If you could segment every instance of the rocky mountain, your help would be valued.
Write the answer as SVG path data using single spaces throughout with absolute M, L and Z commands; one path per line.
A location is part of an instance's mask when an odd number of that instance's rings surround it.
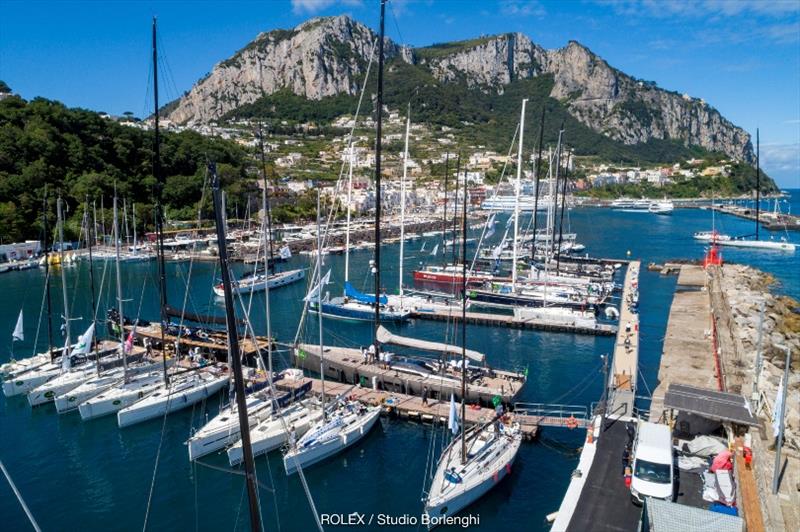
M 553 81 L 549 96 L 565 108 L 570 115 L 595 132 L 629 146 L 656 140 L 669 140 L 724 153 L 733 158 L 750 162 L 754 159 L 750 135 L 726 119 L 716 110 L 701 100 L 658 88 L 654 83 L 636 79 L 614 68 L 586 47 L 573 40 L 561 49 L 545 50 L 520 32 L 411 49 L 401 47 L 387 39 L 385 45 L 387 59 L 400 61 L 417 69 L 421 77 L 430 77 L 444 85 L 460 85 L 472 91 L 501 94 L 515 82 L 550 75 Z M 203 123 L 219 119 L 232 111 L 279 91 L 287 91 L 314 101 L 337 95 L 357 95 L 364 80 L 371 48 L 378 37 L 371 29 L 345 16 L 312 19 L 291 30 L 276 30 L 262 34 L 230 58 L 219 63 L 184 96 L 170 107 L 169 118 L 178 123 Z

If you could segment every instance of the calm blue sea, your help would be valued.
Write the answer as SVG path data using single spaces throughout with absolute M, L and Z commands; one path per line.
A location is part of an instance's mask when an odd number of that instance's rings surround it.
M 134 530 L 143 527 L 152 478 L 154 482 L 149 524 L 154 529 L 206 530 L 243 529 L 248 525 L 243 477 L 189 463 L 184 443 L 192 430 L 217 411 L 220 399 L 169 416 L 162 438 L 160 420 L 118 430 L 115 416 L 84 423 L 77 414 L 58 416 L 52 406 L 31 409 L 24 397 L 0 398 L 0 457 L 44 530 Z M 360 513 L 420 516 L 425 464 L 432 438 L 442 442 L 442 429 L 398 420 L 382 419 L 378 428 L 356 447 L 306 472 L 317 510 L 326 513 Z M 557 402 L 589 406 L 601 393 L 601 355 L 611 351 L 613 339 L 469 326 L 468 347 L 487 353 L 490 363 L 505 368 L 529 368 L 529 381 L 519 400 L 531 402 Z M 479 517 L 481 530 L 546 530 L 545 515 L 557 510 L 577 459 L 582 434 L 562 429 L 544 429 L 538 442 L 524 444 L 511 477 L 468 510 Z M 672 216 L 614 212 L 601 209 L 579 209 L 569 212 L 570 224 L 593 255 L 624 258 L 627 254 L 644 262 L 701 257 L 705 249 L 691 239 L 692 232 L 711 229 L 711 213 L 699 210 L 676 210 Z M 312 530 L 314 521 L 297 476 L 286 479 L 278 453 L 257 459 L 261 500 L 265 528 L 287 530 Z M 13 346 L 18 355 L 32 353 L 42 295 L 43 271 L 31 270 L 0 275 L 0 313 L 1 361 L 9 358 L 11 333 L 21 306 L 25 311 L 25 341 Z M 643 270 L 641 276 L 641 369 L 644 387 L 653 389 L 675 280 Z M 180 307 L 188 284 L 188 309 L 223 314 L 209 287 L 218 274 L 215 263 L 195 263 L 190 273 L 188 264 L 168 264 L 171 304 Z M 158 315 L 155 263 L 122 265 L 126 314 L 153 319 Z M 724 249 L 725 260 L 751 264 L 774 274 L 780 283 L 776 290 L 800 298 L 798 255 Z M 305 285 L 297 284 L 271 293 L 273 331 L 281 342 L 293 340 Z M 73 335 L 87 327 L 91 312 L 87 264 L 67 270 L 72 315 L 82 319 L 73 323 Z M 29 526 L 8 485 L 0 478 L 0 512 L 3 530 L 26 530 Z M 368 344 L 371 326 L 329 322 L 325 341 L 345 345 Z M 403 334 L 442 340 L 446 333 L 442 323 L 419 321 L 398 328 Z M 370 289 L 366 264 L 372 254 L 358 251 L 352 257 L 354 286 Z M 384 285 L 397 286 L 397 246 L 383 247 Z M 730 234 L 752 233 L 752 223 L 729 216 L 717 216 L 718 229 Z M 406 247 L 406 283 L 414 266 L 429 259 L 420 239 Z M 102 311 L 113 305 L 113 268 L 109 264 L 100 298 Z M 263 295 L 254 297 L 252 316 L 257 333 L 265 333 Z M 341 284 L 343 257 L 327 257 L 335 280 Z M 53 281 L 53 301 L 57 315 L 61 309 L 60 278 Z M 794 190 L 790 210 L 800 214 L 800 191 Z M 226 468 L 225 456 L 211 456 L 206 462 Z M 316 330 L 313 322 L 302 335 L 312 341 Z M 293 265 L 308 266 L 308 257 L 294 257 Z M 39 349 L 46 343 L 44 328 L 39 335 Z M 800 233 L 788 234 L 791 241 L 800 243 Z M 102 266 L 96 268 L 97 284 L 103 275 Z

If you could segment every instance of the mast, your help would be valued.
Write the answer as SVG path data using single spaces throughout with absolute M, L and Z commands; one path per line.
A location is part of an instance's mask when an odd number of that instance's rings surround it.
M 456 179 L 455 188 L 454 209 L 451 249 L 452 251 L 452 263 L 455 267 L 457 263 L 456 238 L 458 226 L 458 198 L 459 186 L 458 182 L 460 174 L 460 152 L 457 157 L 457 167 L 455 175 Z M 446 245 L 445 244 L 444 254 L 447 250 Z
M 562 127 L 559 131 L 558 142 L 555 154 L 554 153 L 555 169 L 555 191 L 552 197 L 553 204 L 552 217 L 552 223 L 549 228 L 550 234 L 549 233 L 550 254 L 551 258 L 555 251 L 555 228 L 558 205 L 558 191 L 560 184 L 560 174 L 563 130 L 563 124 Z M 553 175 L 551 171 L 551 176 Z
M 96 323 L 97 307 L 95 289 L 95 284 L 92 251 L 93 245 L 92 241 L 93 239 L 94 227 L 90 227 L 88 206 L 89 206 L 88 194 L 87 193 L 84 214 L 84 219 L 86 224 L 89 264 L 89 268 L 91 291 L 92 317 L 92 323 L 96 331 Z M 100 375 L 100 369 L 99 354 L 97 342 L 94 343 L 94 352 L 96 360 L 96 366 L 97 374 Z
M 349 269 L 350 247 L 350 228 L 351 218 L 352 196 L 352 185 L 354 149 L 351 137 L 349 147 L 349 161 L 348 180 L 347 203 L 346 243 L 345 244 L 345 283 L 349 282 Z
M 560 261 L 563 233 L 564 214 L 565 210 L 566 198 L 567 181 L 569 170 L 569 165 L 570 155 L 568 151 L 566 153 L 566 166 L 564 170 L 564 176 L 562 186 L 562 192 L 560 212 L 558 245 L 556 259 L 557 257 L 556 270 L 557 275 L 560 270 Z M 559 159 L 559 165 L 561 164 L 560 157 Z
M 63 200 L 59 194 L 57 201 L 57 210 L 60 244 L 59 249 L 63 302 L 63 312 L 65 327 L 65 349 L 62 358 L 62 368 L 67 371 L 70 367 L 69 351 L 71 347 L 71 332 L 70 323 L 69 304 L 67 290 L 64 251 L 64 241 L 63 230 L 64 226 L 63 213 Z
M 124 322 L 123 313 L 123 305 L 121 285 L 120 262 L 120 239 L 118 217 L 118 210 L 117 205 L 118 201 L 115 188 L 115 193 L 113 201 L 113 223 L 115 254 L 116 282 L 117 300 L 117 308 L 119 316 L 120 344 L 123 356 L 123 378 L 126 383 L 128 379 L 127 356 L 125 348 L 125 331 L 123 326 Z
M 134 255 L 138 255 L 138 248 L 137 237 L 136 224 L 135 201 L 132 201 L 132 217 L 133 235 L 133 239 Z
M 264 252 L 266 265 L 265 266 L 265 311 L 266 315 L 268 367 L 269 382 L 272 383 L 273 376 L 272 355 L 272 341 L 271 326 L 269 274 L 270 270 L 270 265 L 274 264 L 272 252 L 272 236 L 269 212 L 268 185 L 264 152 L 264 146 L 261 125 L 259 122 L 259 134 L 261 147 L 263 180 L 262 203 L 262 208 L 266 214 L 266 223 L 261 226 L 264 228 Z
M 461 402 L 461 441 L 462 445 L 461 458 L 462 464 L 466 463 L 467 454 L 466 449 L 465 427 L 466 415 L 466 307 L 467 293 L 466 289 L 467 285 L 466 248 L 467 240 L 467 187 L 466 172 L 465 170 L 464 187 L 464 200 L 462 218 L 462 251 L 464 258 L 462 262 L 462 318 L 461 322 L 462 328 L 462 379 Z M 453 237 L 455 248 L 455 233 Z
M 514 223 L 513 249 L 512 258 L 512 292 L 514 292 L 516 287 L 517 277 L 518 237 L 519 237 L 519 201 L 521 182 L 523 151 L 524 123 L 525 117 L 525 110 L 528 99 L 523 99 L 521 108 L 520 127 L 519 144 L 517 158 L 517 170 L 515 188 Z
M 320 214 L 320 193 L 318 188 L 317 195 L 317 268 L 319 279 L 317 294 L 317 299 L 320 357 L 320 370 L 322 394 L 321 394 L 323 418 L 325 421 L 327 417 L 325 407 L 325 375 L 324 356 L 323 333 L 322 284 L 323 279 L 321 267 L 322 267 L 322 244 Z M 377 297 L 376 299 L 376 307 L 377 305 Z
M 446 243 L 447 221 L 447 189 L 449 169 L 449 150 L 446 154 L 445 168 L 444 181 L 444 208 L 443 213 L 442 236 L 442 242 L 441 244 L 443 248 L 442 252 L 443 260 L 446 256 Z M 446 258 L 443 262 L 443 265 L 446 265 Z
M 53 346 L 52 331 L 52 310 L 50 289 L 49 260 L 49 247 L 47 237 L 47 183 L 44 187 L 43 204 L 43 237 L 45 253 L 45 271 L 46 275 L 45 282 L 45 290 L 47 310 L 47 323 L 48 345 L 48 351 L 51 356 L 51 362 L 54 355 L 52 351 Z
M 126 247 L 130 245 L 130 236 L 128 220 L 127 209 L 127 200 L 123 197 L 123 218 L 125 237 Z
M 400 231 L 399 277 L 399 289 L 400 303 L 402 307 L 403 287 L 404 246 L 405 213 L 406 205 L 406 184 L 408 164 L 408 153 L 410 122 L 410 102 L 408 105 L 403 165 L 403 171 L 401 185 L 401 208 Z
M 756 195 L 756 219 L 755 224 L 756 236 L 756 240 L 759 240 L 760 222 L 760 154 L 759 129 L 757 129 L 757 140 L 756 167 L 757 172 Z
M 157 19 L 153 16 L 152 33 L 152 48 L 154 95 L 154 141 L 153 174 L 157 182 L 156 187 L 156 205 L 155 220 L 157 239 L 157 256 L 160 294 L 161 336 L 162 357 L 165 386 L 169 386 L 169 379 L 166 362 L 165 327 L 168 321 L 167 309 L 167 292 L 165 266 L 163 227 L 164 219 L 163 208 L 161 204 L 165 182 L 161 173 L 160 160 L 158 87 L 157 38 Z
M 266 233 L 269 239 L 268 252 L 268 258 L 266 270 L 268 274 L 274 267 L 274 257 L 272 235 L 271 214 L 268 187 L 268 182 L 263 134 L 263 130 L 261 122 L 259 122 L 259 133 L 260 151 L 262 167 L 262 177 L 264 186 L 264 190 L 262 200 L 262 207 L 265 211 L 266 219 Z M 267 251 L 265 248 L 265 256 Z
M 540 179 L 542 155 L 544 127 L 545 107 L 543 104 L 540 122 L 539 137 L 539 141 L 537 153 L 537 158 L 535 166 L 535 197 L 533 217 L 533 236 L 531 256 L 531 261 L 534 262 L 536 253 L 536 242 L 538 214 L 538 210 L 540 183 Z
M 374 257 L 375 287 L 375 308 L 374 343 L 377 355 L 380 347 L 377 338 L 377 331 L 380 325 L 380 295 L 381 291 L 380 274 L 380 229 L 381 207 L 381 165 L 382 131 L 383 83 L 384 57 L 384 38 L 385 0 L 381 0 L 379 48 L 379 59 L 377 101 L 376 144 L 376 169 L 375 176 L 376 198 L 375 225 L 375 250 Z
M 248 495 L 251 530 L 257 532 L 261 530 L 260 508 L 258 503 L 257 482 L 251 445 L 247 407 L 244 381 L 242 371 L 241 355 L 233 305 L 233 299 L 230 274 L 228 268 L 228 262 L 225 231 L 221 209 L 220 186 L 214 163 L 210 163 L 209 168 L 212 178 L 212 186 L 217 238 L 224 295 L 229 348 L 228 361 L 233 371 L 235 392 L 244 459 L 246 483 Z

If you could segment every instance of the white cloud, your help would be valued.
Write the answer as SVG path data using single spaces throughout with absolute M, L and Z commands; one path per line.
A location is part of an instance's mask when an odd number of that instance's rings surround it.
M 356 7 L 362 5 L 362 0 L 291 0 L 292 10 L 295 14 L 314 14 L 324 10 L 336 4 L 349 7 Z
M 502 0 L 500 3 L 500 9 L 502 14 L 506 16 L 510 16 L 525 17 L 532 16 L 540 18 L 546 16 L 546 11 L 542 5 L 538 0 Z
M 800 171 L 800 143 L 777 144 L 762 144 L 760 150 L 761 164 L 768 171 Z
M 800 14 L 800 3 L 795 0 L 700 0 L 696 1 L 682 0 L 595 0 L 596 3 L 610 6 L 619 13 L 628 16 L 651 16 L 659 18 L 670 18 L 678 16 L 699 18 L 704 17 L 729 17 L 747 14 L 774 17 L 783 17 L 793 14 Z

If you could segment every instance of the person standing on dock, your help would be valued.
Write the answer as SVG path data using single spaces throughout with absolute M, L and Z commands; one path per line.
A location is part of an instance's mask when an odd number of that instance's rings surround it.
M 376 350 L 374 342 L 372 345 L 371 343 L 368 349 L 368 362 L 371 364 L 375 362 L 375 358 Z
M 428 388 L 426 385 L 423 389 L 422 394 L 422 404 L 424 405 L 428 405 Z

